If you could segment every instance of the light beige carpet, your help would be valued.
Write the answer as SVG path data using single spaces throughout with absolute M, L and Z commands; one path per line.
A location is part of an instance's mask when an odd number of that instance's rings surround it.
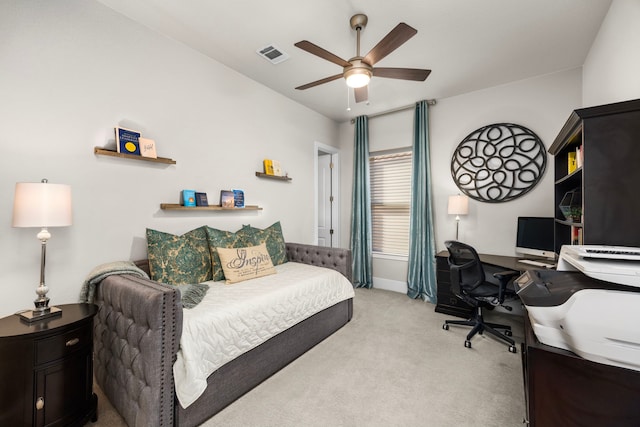
M 521 425 L 525 412 L 520 347 L 523 340 L 522 319 L 517 315 L 489 311 L 485 316 L 486 320 L 511 324 L 518 349 L 518 354 L 509 353 L 506 345 L 486 335 L 473 337 L 471 350 L 462 345 L 470 328 L 452 326 L 448 332 L 442 329 L 442 322 L 453 317 L 434 312 L 434 305 L 411 299 L 402 294 L 381 290 L 357 289 L 354 301 L 354 317 L 350 323 L 202 425 L 208 427 L 258 426 L 262 427 L 315 426 L 425 426 L 433 427 L 464 426 L 500 427 Z M 99 394 L 99 421 L 92 426 L 118 427 L 125 425 L 99 389 L 95 391 Z

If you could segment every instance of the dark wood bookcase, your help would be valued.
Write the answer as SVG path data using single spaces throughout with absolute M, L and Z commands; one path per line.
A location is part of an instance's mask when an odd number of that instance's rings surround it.
M 640 198 L 637 193 L 640 186 L 640 99 L 580 109 L 573 111 L 548 151 L 554 156 L 554 169 L 555 188 L 554 193 L 555 215 L 555 249 L 558 254 L 561 246 L 572 243 L 572 229 L 581 230 L 583 244 L 595 244 L 629 246 L 640 246 L 640 230 L 637 219 L 640 212 Z M 582 221 L 567 221 L 559 207 L 565 194 L 573 189 L 580 189 L 582 193 Z M 583 156 L 582 166 L 571 173 L 568 172 L 568 155 L 581 145 Z

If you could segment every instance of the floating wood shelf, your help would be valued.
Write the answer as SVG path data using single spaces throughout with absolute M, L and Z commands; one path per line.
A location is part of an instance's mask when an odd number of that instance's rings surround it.
M 243 208 L 229 208 L 218 205 L 188 207 L 178 204 L 161 203 L 159 207 L 163 210 L 170 210 L 193 211 L 235 211 L 258 210 L 262 210 L 262 207 L 254 205 L 248 205 Z
M 122 158 L 128 159 L 145 161 L 157 163 L 170 164 L 176 164 L 175 160 L 168 158 L 159 157 L 155 158 L 145 157 L 138 155 L 134 155 L 123 153 L 119 153 L 115 151 L 111 150 L 104 149 L 99 147 L 94 147 L 94 153 L 97 155 L 101 155 Z
M 284 181 L 290 181 L 293 179 L 287 176 L 281 176 L 271 175 L 260 172 L 255 172 L 255 174 L 257 177 L 266 178 Z

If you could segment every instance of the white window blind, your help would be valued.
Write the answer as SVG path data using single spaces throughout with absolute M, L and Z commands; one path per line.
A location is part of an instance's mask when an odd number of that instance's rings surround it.
M 411 151 L 384 154 L 372 153 L 369 158 L 370 164 L 372 223 L 372 240 L 373 252 L 381 254 L 408 256 L 409 241 L 412 158 Z

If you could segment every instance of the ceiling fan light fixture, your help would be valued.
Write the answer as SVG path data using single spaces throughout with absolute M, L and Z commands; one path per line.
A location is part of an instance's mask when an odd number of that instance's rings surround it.
M 360 88 L 366 86 L 369 82 L 371 78 L 372 74 L 368 69 L 362 68 L 352 68 L 352 69 L 345 71 L 344 74 L 347 86 L 354 88 Z

